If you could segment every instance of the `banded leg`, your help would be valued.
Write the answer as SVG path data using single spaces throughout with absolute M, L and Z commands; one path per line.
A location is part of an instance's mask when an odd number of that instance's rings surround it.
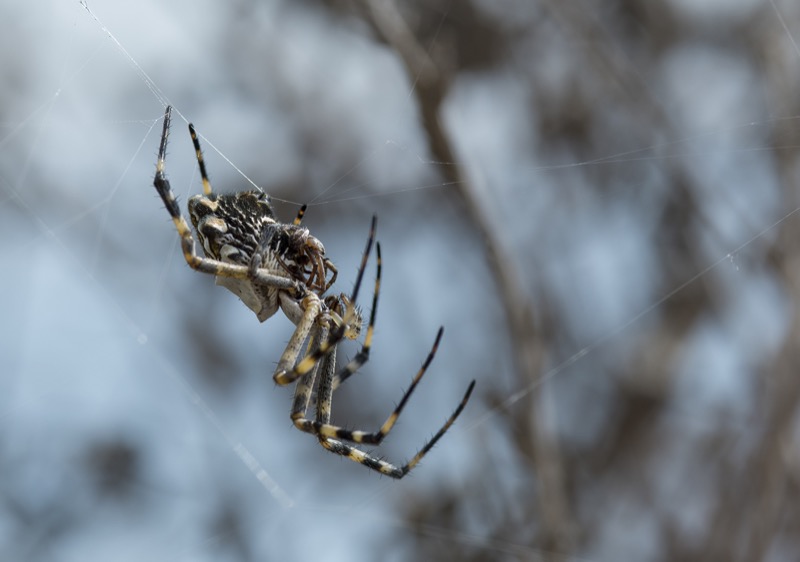
M 310 371 L 298 379 L 294 394 L 293 403 L 290 416 L 292 420 L 299 417 L 305 417 L 306 413 L 308 409 L 317 372 L 322 364 L 324 369 L 325 360 Z M 328 331 L 318 327 L 313 330 L 309 340 L 309 350 L 319 345 L 319 340 L 327 335 L 320 332 Z
M 316 362 L 303 372 L 295 376 L 296 369 L 292 367 L 295 363 L 304 343 L 307 339 L 321 311 L 322 304 L 317 294 L 309 291 L 302 300 L 300 305 L 303 311 L 302 318 L 296 323 L 296 328 L 278 362 L 273 378 L 278 385 L 284 386 L 309 373 L 315 366 Z
M 334 347 L 322 360 L 319 364 L 319 382 L 317 388 L 316 421 L 322 424 L 329 424 L 332 416 L 332 400 L 333 388 L 332 384 L 334 375 L 336 371 L 336 348 Z M 321 343 L 328 337 L 328 330 L 321 330 Z M 319 437 L 321 442 L 324 438 Z
M 321 372 L 320 381 L 317 390 L 316 420 L 321 423 L 329 423 L 331 416 L 332 380 L 335 372 L 336 352 L 335 348 L 330 352 L 313 369 L 299 379 L 296 386 L 290 418 L 294 421 L 306 417 L 315 380 L 318 372 Z M 319 346 L 328 336 L 328 329 L 323 327 L 315 327 L 309 339 L 308 349 L 312 350 Z M 326 438 L 319 437 L 320 441 Z
M 435 435 L 420 449 L 418 453 L 402 466 L 397 466 L 373 456 L 355 447 L 345 444 L 340 441 L 328 438 L 320 439 L 321 444 L 328 450 L 336 454 L 344 456 L 369 468 L 396 479 L 401 479 L 420 463 L 425 456 L 454 423 L 465 407 L 474 388 L 475 383 L 474 379 L 470 384 L 463 398 L 455 410 Z
M 183 217 L 169 181 L 165 173 L 165 162 L 171 118 L 171 106 L 167 106 L 164 116 L 164 121 L 158 154 L 154 185 L 172 219 L 181 240 L 182 251 L 186 262 L 192 269 L 208 274 L 239 279 L 246 279 L 252 276 L 247 266 L 230 264 L 201 256 L 197 254 L 193 237 L 189 225 Z M 257 272 L 257 279 L 263 283 L 277 288 L 292 289 L 296 287 L 296 283 L 290 280 L 262 272 Z M 205 188 L 210 193 L 211 188 L 207 176 L 196 136 L 192 132 Z
M 207 172 L 198 137 L 195 130 L 194 126 L 190 123 L 188 127 L 195 151 L 196 157 L 200 171 L 204 194 L 210 198 L 214 195 Z
M 365 338 L 360 350 L 352 360 L 335 375 L 332 382 L 332 390 L 335 390 L 352 375 L 356 373 L 369 359 L 373 336 L 379 297 L 381 281 L 382 263 L 380 244 L 376 242 L 376 256 L 377 268 L 370 315 Z
M 293 421 L 305 418 L 310 400 L 311 391 L 318 369 L 322 374 L 317 393 L 317 422 L 327 424 L 330 420 L 332 391 L 331 380 L 335 371 L 335 347 L 315 368 L 299 379 L 297 384 L 291 417 Z M 418 455 L 409 463 L 401 467 L 397 467 L 387 462 L 372 456 L 364 452 L 335 440 L 326 437 L 318 436 L 320 444 L 329 451 L 349 458 L 372 469 L 395 478 L 401 478 L 418 463 L 427 450 Z M 319 329 L 313 337 L 318 338 L 316 346 L 327 337 L 324 329 Z M 433 443 L 426 447 L 429 451 Z M 310 344 L 310 348 L 314 349 L 314 344 Z
M 411 384 L 404 394 L 397 406 L 377 431 L 371 432 L 345 429 L 341 427 L 317 420 L 310 420 L 304 417 L 295 419 L 293 424 L 302 431 L 324 437 L 372 445 L 379 445 L 392 429 L 416 387 L 432 361 L 438 348 L 444 330 L 440 327 L 433 346 L 423 364 L 414 377 Z M 324 345 L 324 341 L 320 346 Z
M 402 466 L 397 466 L 341 441 L 346 440 L 363 443 L 378 444 L 391 430 L 414 389 L 432 360 L 438 346 L 442 333 L 440 328 L 434 345 L 425 362 L 397 407 L 377 433 L 370 434 L 377 437 L 373 442 L 366 439 L 359 440 L 357 436 L 368 436 L 363 432 L 353 432 L 330 424 L 333 388 L 332 384 L 335 371 L 335 348 L 313 369 L 298 381 L 291 418 L 297 428 L 309 433 L 316 434 L 321 445 L 332 453 L 344 456 L 373 470 L 397 479 L 402 478 L 419 463 L 453 424 L 466 406 L 475 385 L 474 379 L 470 384 L 463 398 L 455 410 L 431 440 L 426 443 L 414 457 Z M 317 390 L 317 406 L 316 421 L 306 419 L 311 389 L 318 370 L 321 376 Z M 325 343 L 327 329 L 319 328 L 309 346 L 312 351 Z
M 301 224 L 302 220 L 303 219 L 307 209 L 307 205 L 303 204 L 298 211 L 298 212 L 293 222 L 293 225 L 298 226 Z

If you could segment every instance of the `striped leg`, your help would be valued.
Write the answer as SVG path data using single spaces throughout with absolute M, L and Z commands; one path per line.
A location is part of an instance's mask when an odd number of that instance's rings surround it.
M 332 416 L 332 398 L 333 390 L 332 383 L 336 368 L 336 348 L 333 348 L 331 352 L 326 355 L 321 362 L 319 371 L 320 375 L 319 382 L 317 388 L 316 419 L 317 423 L 324 424 L 329 424 Z M 321 330 L 321 337 L 320 341 L 324 341 L 328 336 L 327 330 Z M 319 436 L 320 440 L 325 439 Z
M 197 254 L 190 227 L 182 215 L 178 204 L 165 173 L 165 160 L 171 117 L 171 108 L 169 105 L 165 111 L 162 135 L 159 148 L 154 185 L 170 215 L 181 239 L 182 251 L 186 262 L 194 270 L 218 276 L 240 279 L 253 278 L 253 274 L 247 266 L 231 264 L 204 257 Z M 296 289 L 297 283 L 291 280 L 259 271 L 254 276 L 260 283 L 280 289 Z M 212 195 L 211 186 L 208 179 L 198 140 L 191 124 L 190 129 L 203 180 L 204 190 L 207 195 Z
M 435 435 L 408 462 L 401 466 L 397 466 L 375 457 L 357 448 L 329 438 L 321 438 L 320 441 L 323 447 L 336 454 L 344 456 L 369 468 L 396 479 L 401 479 L 420 463 L 424 457 L 453 424 L 461 413 L 466 405 L 474 388 L 475 383 L 474 379 L 470 384 L 463 398 L 455 410 Z
M 348 430 L 319 420 L 310 420 L 304 417 L 294 418 L 294 425 L 302 431 L 325 437 L 378 446 L 394 426 L 413 392 L 435 356 L 443 331 L 440 327 L 433 346 L 423 364 L 414 377 L 411 384 L 404 394 L 397 406 L 377 431 L 371 432 Z M 331 388 L 327 396 L 323 396 L 318 392 L 318 401 L 323 399 L 330 401 Z
M 307 205 L 303 204 L 298 211 L 296 217 L 293 222 L 293 225 L 298 226 L 301 224 L 302 220 L 303 219 L 307 209 Z
M 440 429 L 409 462 L 399 467 L 370 455 L 352 446 L 341 443 L 345 441 L 374 445 L 378 445 L 389 433 L 394 426 L 410 396 L 426 371 L 436 353 L 443 332 L 440 328 L 434 344 L 423 365 L 415 376 L 410 386 L 393 412 L 376 432 L 352 431 L 330 424 L 332 396 L 333 391 L 332 380 L 334 369 L 334 362 L 330 360 L 328 355 L 322 365 L 320 381 L 317 392 L 317 413 L 316 420 L 306 419 L 306 411 L 294 410 L 292 418 L 295 426 L 302 431 L 316 435 L 323 447 L 336 454 L 342 455 L 369 468 L 398 479 L 404 476 L 417 465 L 456 420 L 465 406 L 473 390 L 476 381 L 472 381 L 458 406 Z M 299 405 L 296 400 L 295 407 Z
M 381 281 L 382 263 L 380 244 L 376 243 L 376 257 L 377 267 L 375 283 L 369 321 L 364 341 L 360 350 L 352 360 L 335 375 L 332 382 L 332 390 L 335 390 L 352 375 L 356 373 L 369 359 L 373 336 L 379 297 Z M 350 305 L 355 305 L 351 301 Z
M 332 453 L 347 457 L 369 468 L 398 479 L 403 477 L 410 470 L 410 466 L 397 467 L 389 463 L 341 442 L 330 438 L 317 435 L 320 444 Z M 335 372 L 335 347 L 320 363 L 321 376 L 317 392 L 317 401 L 316 424 L 329 425 L 332 412 L 333 379 Z M 309 422 L 305 419 L 308 402 L 306 400 L 306 410 L 297 413 L 297 417 L 293 416 L 293 421 Z M 301 384 L 311 374 L 300 379 Z M 299 405 L 296 401 L 295 408 Z
M 317 390 L 317 407 L 316 418 L 317 422 L 325 424 L 329 423 L 331 417 L 332 389 L 331 383 L 335 372 L 336 352 L 335 348 L 326 355 L 313 369 L 299 379 L 296 386 L 291 414 L 291 418 L 293 422 L 300 420 L 306 421 L 307 413 L 315 380 L 318 372 L 321 372 L 320 381 Z M 315 327 L 309 339 L 308 349 L 313 350 L 319 347 L 320 343 L 328 337 L 328 329 L 323 327 Z M 320 436 L 320 440 L 326 439 Z
M 316 362 L 298 376 L 293 376 L 292 367 L 295 363 L 306 340 L 321 312 L 322 303 L 316 293 L 308 292 L 301 302 L 300 306 L 303 311 L 302 318 L 296 323 L 296 328 L 279 360 L 273 376 L 276 383 L 282 386 L 286 385 L 309 373 L 315 367 Z M 279 298 L 284 296 L 279 294 Z
M 292 408 L 290 416 L 292 420 L 301 417 L 305 417 L 308 409 L 317 372 L 322 364 L 323 367 L 326 360 L 316 365 L 316 367 L 298 379 L 295 389 Z M 327 336 L 327 330 L 323 328 L 315 327 L 310 336 L 308 345 L 309 349 L 313 349 L 319 345 L 319 341 Z

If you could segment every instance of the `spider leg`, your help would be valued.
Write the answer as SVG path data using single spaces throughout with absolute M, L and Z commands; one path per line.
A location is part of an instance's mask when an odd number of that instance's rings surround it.
M 204 194 L 209 197 L 213 197 L 213 192 L 206 168 L 198 138 L 194 127 L 191 123 L 188 125 L 190 134 L 194 147 L 203 185 Z
M 292 409 L 291 418 L 294 423 L 304 425 L 311 421 L 306 418 L 313 384 L 317 373 L 320 373 L 319 383 L 317 387 L 316 424 L 326 425 L 330 423 L 332 408 L 333 380 L 336 370 L 336 347 L 324 356 L 317 366 L 299 379 L 295 392 L 295 398 Z M 309 340 L 308 350 L 315 350 L 328 338 L 329 330 L 325 327 L 315 327 Z M 321 441 L 327 437 L 318 436 Z
M 326 355 L 313 369 L 298 379 L 295 390 L 292 408 L 290 416 L 292 420 L 304 419 L 307 415 L 314 383 L 318 372 L 321 372 L 320 381 L 317 390 L 317 405 L 316 420 L 321 423 L 329 423 L 331 415 L 332 390 L 331 383 L 335 372 L 336 352 L 335 348 Z M 308 346 L 309 350 L 316 349 L 328 336 L 328 328 L 317 326 L 312 330 Z M 320 441 L 327 438 L 319 437 Z
M 307 205 L 303 204 L 298 211 L 298 212 L 293 222 L 293 225 L 298 226 L 300 225 L 307 209 Z
M 331 354 L 329 354 L 323 362 L 316 365 L 316 367 L 298 379 L 295 389 L 291 415 L 292 421 L 296 417 L 305 417 L 310 401 L 313 388 L 317 373 L 321 365 L 325 368 L 324 363 Z M 309 338 L 309 348 L 312 349 L 319 345 L 319 341 L 327 335 L 327 330 L 320 327 L 316 327 Z
M 330 424 L 335 363 L 335 359 L 331 360 L 332 352 L 325 356 L 319 386 L 317 392 L 317 415 L 315 420 L 311 420 L 306 417 L 308 399 L 305 403 L 305 408 L 299 408 L 296 401 L 292 414 L 293 425 L 302 431 L 316 435 L 323 447 L 336 454 L 347 457 L 374 470 L 395 478 L 400 479 L 416 466 L 453 424 L 461 413 L 469 399 L 474 388 L 475 380 L 471 382 L 461 401 L 445 423 L 411 460 L 399 467 L 375 457 L 355 447 L 346 444 L 341 441 L 375 445 L 379 445 L 395 425 L 408 400 L 432 361 L 438 348 L 443 332 L 440 327 L 432 348 L 398 405 L 378 430 L 374 432 L 354 431 Z M 326 344 L 324 334 L 318 349 Z
M 438 348 L 444 330 L 440 327 L 433 345 L 423 364 L 414 377 L 409 387 L 394 410 L 377 431 L 372 432 L 349 430 L 324 422 L 302 418 L 293 419 L 295 426 L 302 431 L 324 437 L 378 446 L 394 426 L 413 392 L 432 361 Z
M 332 413 L 332 400 L 333 388 L 332 383 L 336 368 L 336 349 L 335 347 L 321 360 L 319 370 L 320 376 L 317 390 L 316 419 L 318 423 L 327 424 L 330 422 Z M 322 329 L 320 336 L 320 342 L 323 342 L 328 336 L 328 330 Z M 320 441 L 325 438 L 319 437 Z
M 463 410 L 470 397 L 475 385 L 474 379 L 470 384 L 460 403 L 436 434 L 405 464 L 398 466 L 374 456 L 353 446 L 345 444 L 341 440 L 354 440 L 353 437 L 364 433 L 350 431 L 330 425 L 332 397 L 333 390 L 332 383 L 335 371 L 335 347 L 316 366 L 298 380 L 291 416 L 295 426 L 302 430 L 316 435 L 321 445 L 332 453 L 346 457 L 373 470 L 396 479 L 401 479 L 417 465 L 454 423 Z M 384 425 L 376 434 L 382 434 L 378 441 L 390 431 L 416 384 L 431 361 L 442 332 L 440 330 L 434 347 L 400 403 Z M 319 371 L 320 379 L 317 391 L 317 412 L 315 422 L 306 418 L 308 407 L 315 378 Z M 327 328 L 317 328 L 312 334 L 309 346 L 313 352 L 326 342 Z
M 350 445 L 317 433 L 320 444 L 332 453 L 344 456 L 371 469 L 399 480 L 418 464 L 455 421 L 465 406 L 474 386 L 474 380 L 456 410 L 432 439 L 409 461 L 401 466 L 397 466 Z M 310 394 L 317 372 L 321 372 L 317 393 L 317 409 L 315 425 L 333 428 L 330 424 L 333 388 L 332 384 L 335 371 L 335 348 L 313 369 L 298 380 L 291 417 L 294 422 L 310 422 L 305 419 L 310 399 Z M 320 328 L 312 336 L 314 343 L 308 344 L 311 349 L 325 341 L 328 331 L 324 328 Z
M 381 281 L 382 261 L 380 243 L 376 243 L 376 256 L 377 268 L 371 308 L 369 320 L 363 343 L 360 350 L 352 360 L 335 375 L 332 382 L 332 390 L 335 390 L 352 375 L 356 373 L 369 359 L 373 336 L 379 297 Z
M 310 372 L 316 364 L 317 360 L 301 373 L 287 378 L 287 374 L 294 375 L 297 370 L 292 368 L 298 357 L 304 343 L 307 339 L 322 309 L 322 304 L 317 293 L 309 291 L 302 300 L 300 306 L 302 310 L 302 315 L 297 323 L 296 328 L 279 360 L 273 376 L 276 383 L 283 386 L 294 381 Z M 291 299 L 291 297 L 281 294 L 278 298 L 285 299 Z
M 206 273 L 244 279 L 248 277 L 248 267 L 223 263 L 199 256 L 196 251 L 190 228 L 182 215 L 178 204 L 165 173 L 165 161 L 171 114 L 171 107 L 167 106 L 164 117 L 164 124 L 160 144 L 154 181 L 154 186 L 170 215 L 181 239 L 182 251 L 187 264 L 193 269 Z
M 327 438 L 320 438 L 321 445 L 331 452 L 346 457 L 371 469 L 396 479 L 401 479 L 420 463 L 425 456 L 453 424 L 461 413 L 466 405 L 474 388 L 475 382 L 474 379 L 470 384 L 463 398 L 455 410 L 435 435 L 407 462 L 401 466 L 397 466 L 369 454 L 355 447 L 345 444 L 338 440 Z
M 208 274 L 239 279 L 254 279 L 265 285 L 287 290 L 295 290 L 299 286 L 296 282 L 290 279 L 270 274 L 260 270 L 256 271 L 243 265 L 239 265 L 222 262 L 198 255 L 195 248 L 195 243 L 189 225 L 183 217 L 169 181 L 165 173 L 165 162 L 171 118 L 171 106 L 167 106 L 164 116 L 164 124 L 159 148 L 154 185 L 172 219 L 181 240 L 182 251 L 186 262 L 192 269 Z M 198 140 L 193 128 L 190 124 L 190 130 L 198 159 L 205 191 L 210 194 L 211 190 Z

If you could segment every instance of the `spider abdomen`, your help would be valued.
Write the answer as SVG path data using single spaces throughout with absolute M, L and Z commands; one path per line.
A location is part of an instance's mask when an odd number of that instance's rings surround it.
M 208 196 L 200 195 L 192 197 L 189 201 L 188 206 L 190 217 L 207 256 L 224 262 L 247 265 L 258 247 L 265 227 L 276 224 L 268 196 L 261 191 L 249 191 L 233 194 L 216 195 Z

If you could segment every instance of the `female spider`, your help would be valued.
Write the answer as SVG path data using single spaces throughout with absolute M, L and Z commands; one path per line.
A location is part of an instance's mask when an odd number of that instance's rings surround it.
M 378 446 L 392 429 L 411 395 L 433 359 L 444 331 L 440 327 L 430 352 L 397 406 L 377 431 L 346 430 L 330 423 L 332 398 L 335 389 L 367 362 L 372 343 L 381 277 L 380 245 L 376 244 L 377 270 L 369 321 L 361 349 L 347 365 L 336 372 L 336 347 L 344 339 L 357 339 L 361 333 L 362 317 L 355 304 L 375 236 L 376 220 L 374 216 L 352 294 L 325 295 L 337 278 L 337 269 L 325 255 L 324 247 L 301 223 L 306 207 L 302 207 L 292 224 L 279 223 L 275 218 L 267 194 L 257 190 L 225 194 L 214 194 L 208 178 L 198 138 L 192 124 L 189 128 L 200 171 L 204 193 L 188 200 L 189 216 L 206 257 L 197 254 L 191 230 L 183 217 L 165 174 L 165 159 L 171 114 L 170 105 L 165 111 L 154 184 L 172 219 L 180 237 L 184 258 L 192 269 L 215 276 L 216 283 L 235 293 L 263 322 L 280 310 L 295 324 L 295 330 L 279 360 L 273 378 L 281 386 L 296 382 L 291 418 L 298 430 L 315 435 L 324 448 L 398 480 L 415 467 L 458 418 L 469 399 L 475 384 L 473 379 L 460 403 L 436 434 L 405 464 L 398 466 L 380 459 L 344 442 Z M 307 412 L 318 373 L 315 419 L 308 419 Z M 306 348 L 305 356 L 298 360 L 304 343 Z

